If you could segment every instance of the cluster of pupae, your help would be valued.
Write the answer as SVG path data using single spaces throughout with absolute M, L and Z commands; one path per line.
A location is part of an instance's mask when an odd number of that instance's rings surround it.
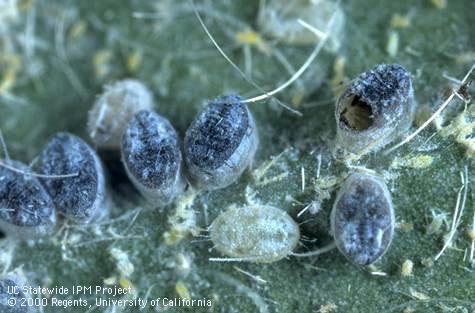
M 182 142 L 169 120 L 153 111 L 152 95 L 143 84 L 134 80 L 124 80 L 108 86 L 96 102 L 89 114 L 88 130 L 94 146 L 100 149 L 114 149 L 120 152 L 123 165 L 130 180 L 143 196 L 157 207 L 169 204 L 189 185 L 202 190 L 212 190 L 224 188 L 235 182 L 252 162 L 259 142 L 256 124 L 248 107 L 239 96 L 229 95 L 209 101 L 188 128 Z M 30 239 L 50 232 L 57 220 L 57 215 L 81 223 L 88 223 L 107 216 L 108 199 L 104 169 L 96 151 L 83 140 L 69 133 L 58 133 L 50 139 L 31 168 L 18 161 L 4 160 L 0 169 L 0 229 L 9 235 Z M 410 126 L 415 105 L 410 75 L 402 66 L 382 64 L 358 76 L 346 89 L 336 103 L 337 146 L 352 152 L 375 151 L 391 141 Z M 352 173 L 346 180 L 336 198 L 331 215 L 331 228 L 336 247 L 352 262 L 359 265 L 372 264 L 383 255 L 392 241 L 395 217 L 390 194 L 383 180 L 375 175 Z M 271 207 L 249 208 L 224 211 L 210 226 L 211 238 L 217 249 L 228 257 L 258 262 L 270 262 L 279 260 L 292 253 L 299 240 L 299 227 L 285 211 Z

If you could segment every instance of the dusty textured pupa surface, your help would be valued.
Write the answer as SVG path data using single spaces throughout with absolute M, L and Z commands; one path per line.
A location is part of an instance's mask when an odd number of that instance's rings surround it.
M 253 160 L 258 144 L 258 135 L 254 120 L 246 104 L 242 102 L 239 96 L 224 96 L 209 102 L 195 119 L 186 132 L 184 143 L 185 160 L 192 183 L 204 189 L 212 190 L 226 187 L 236 181 Z
M 384 182 L 378 177 L 372 175 L 355 173 L 349 177 L 341 188 L 338 194 L 334 204 L 331 216 L 331 228 L 335 241 L 336 245 L 340 252 L 352 262 L 358 265 L 368 265 L 373 263 L 381 257 L 388 249 L 392 241 L 394 231 L 395 217 L 390 194 Z
M 80 138 L 74 135 L 67 133 L 58 133 L 49 140 L 46 146 L 39 156 L 35 169 L 40 173 L 47 175 L 54 175 L 77 174 L 76 176 L 61 178 L 41 178 L 41 180 L 54 202 L 59 213 L 68 218 L 81 222 L 88 222 L 102 217 L 107 214 L 106 192 L 104 172 L 101 162 L 96 153 L 89 145 Z
M 412 122 L 416 105 L 410 74 L 405 68 L 397 64 L 380 64 L 370 70 L 359 75 L 342 94 L 337 101 L 336 109 L 337 135 L 337 141 L 338 145 L 352 152 L 358 152 L 364 149 L 376 150 L 387 144 L 409 128 Z
M 146 111 L 142 111 L 135 114 L 129 123 L 123 135 L 121 149 L 123 162 L 129 177 L 139 191 L 148 199 L 155 202 L 160 205 L 169 203 L 183 188 L 184 184 L 182 176 L 182 157 L 178 140 L 177 134 L 170 122 L 166 119 L 154 112 Z
M 32 239 L 34 235 L 42 235 L 51 231 L 56 221 L 55 208 L 53 201 L 45 189 L 37 178 L 30 175 L 26 175 L 0 166 L 0 229 L 6 233 L 16 238 Z M 30 171 L 29 167 L 19 161 L 4 161 L 7 165 L 25 173 Z

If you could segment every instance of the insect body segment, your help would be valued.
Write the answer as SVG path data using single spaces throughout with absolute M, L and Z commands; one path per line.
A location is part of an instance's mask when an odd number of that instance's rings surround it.
M 42 152 L 39 157 L 38 162 L 35 166 L 38 172 L 48 175 L 60 175 L 66 173 L 78 173 L 74 176 L 62 178 L 41 178 L 42 182 L 53 200 L 59 213 L 69 219 L 86 223 L 98 218 L 102 217 L 107 214 L 107 208 L 105 204 L 106 195 L 105 176 L 101 161 L 94 150 L 85 142 L 77 136 L 67 133 L 59 133 L 51 138 Z
M 254 120 L 246 105 L 241 102 L 241 98 L 236 96 L 225 96 L 210 102 L 196 118 L 186 132 L 184 144 L 185 158 L 192 183 L 202 188 L 210 190 L 223 188 L 235 182 L 253 160 L 258 144 L 258 137 Z
M 358 152 L 369 147 L 376 150 L 393 140 L 396 136 L 409 128 L 412 121 L 415 109 L 415 103 L 410 73 L 400 65 L 394 64 L 381 64 L 370 70 L 359 75 L 343 93 L 338 100 L 336 105 L 337 139 L 338 144 L 352 152 Z
M 169 204 L 179 191 L 183 190 L 184 184 L 182 176 L 182 157 L 176 132 L 168 120 L 153 112 L 149 111 L 140 111 L 133 116 L 128 125 L 122 139 L 122 159 L 129 177 L 139 191 L 149 200 L 156 202 L 160 205 Z
M 211 239 L 214 244 L 216 249 L 227 256 L 253 262 L 267 263 L 277 261 L 283 259 L 293 251 L 299 240 L 300 234 L 298 226 L 286 212 L 280 209 L 269 206 L 251 206 L 242 208 L 234 207 L 229 209 L 220 214 L 214 221 L 210 227 L 210 231 Z
M 55 210 L 55 206 L 50 196 L 37 178 L 20 172 L 15 172 L 0 166 L 0 229 L 8 234 L 26 239 L 30 239 L 37 235 L 43 235 L 51 231 L 56 221 Z M 17 161 L 5 161 L 8 165 L 27 173 L 30 169 L 24 164 Z
M 379 178 L 375 176 L 366 174 L 352 174 L 347 180 L 341 189 L 334 204 L 331 216 L 331 228 L 338 248 L 349 260 L 358 265 L 368 265 L 373 263 L 385 253 L 389 246 L 393 238 L 395 219 L 390 194 L 384 182 Z

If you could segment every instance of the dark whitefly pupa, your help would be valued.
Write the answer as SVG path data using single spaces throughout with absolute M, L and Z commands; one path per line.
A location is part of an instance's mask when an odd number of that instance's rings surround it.
M 368 265 L 373 263 L 381 257 L 388 249 L 392 240 L 394 231 L 395 219 L 391 197 L 386 185 L 382 179 L 373 175 L 356 173 L 349 176 L 341 188 L 336 198 L 331 215 L 331 228 L 335 241 L 336 245 L 340 252 L 352 262 L 358 265 Z
M 85 142 L 80 138 L 69 133 L 58 133 L 50 139 L 41 153 L 35 166 L 36 171 L 45 175 L 52 175 L 77 174 L 69 177 L 61 178 L 41 178 L 41 180 L 54 202 L 59 213 L 68 219 L 78 222 L 86 223 L 100 219 L 108 214 L 108 198 L 106 194 L 105 176 L 102 164 L 95 151 Z
M 238 260 L 263 263 L 268 263 L 280 260 L 291 254 L 297 245 L 300 237 L 299 227 L 291 217 L 284 211 L 278 208 L 270 206 L 259 206 L 252 205 L 244 207 L 233 207 L 223 212 L 214 220 L 209 229 L 211 239 L 216 249 L 223 254 L 227 256 Z
M 170 203 L 178 193 L 183 190 L 185 184 L 182 173 L 182 157 L 177 134 L 175 130 L 168 120 L 154 112 L 148 111 L 142 111 L 135 114 L 129 123 L 123 135 L 121 147 L 122 159 L 124 166 L 129 177 L 138 190 L 149 200 L 160 206 Z
M 23 286 L 12 278 L 8 277 L 3 277 L 5 278 L 0 278 L 0 312 L 5 313 L 23 313 L 34 312 L 34 306 L 27 305 L 28 298 L 30 297 L 23 292 Z
M 193 184 L 203 189 L 210 190 L 224 188 L 236 181 L 253 160 L 258 144 L 258 135 L 254 120 L 246 104 L 242 102 L 239 96 L 224 96 L 209 102 L 205 108 L 198 115 L 186 131 L 184 143 L 184 153 L 189 176 Z
M 56 220 L 55 206 L 50 196 L 37 178 L 27 174 L 30 170 L 26 165 L 18 161 L 11 161 L 2 161 L 2 162 L 19 171 L 14 171 L 4 167 L 0 167 L 0 230 L 15 238 L 28 239 L 33 239 L 37 236 L 48 234 L 54 227 Z
M 153 99 L 152 94 L 146 86 L 141 81 L 130 79 L 126 79 L 114 83 L 114 84 L 106 86 L 104 92 L 98 97 L 89 113 L 87 126 L 89 134 L 95 146 L 102 149 L 119 149 L 122 135 L 131 117 L 137 112 L 143 110 L 153 110 Z
M 381 64 L 370 70 L 359 75 L 342 94 L 337 101 L 336 108 L 337 136 L 337 145 L 354 153 L 367 152 L 377 150 L 393 140 L 411 126 L 416 106 L 410 74 L 405 68 L 397 64 Z

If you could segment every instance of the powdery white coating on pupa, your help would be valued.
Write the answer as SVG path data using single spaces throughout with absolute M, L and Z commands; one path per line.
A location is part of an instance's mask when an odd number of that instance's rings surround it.
M 153 106 L 153 98 L 151 93 L 147 87 L 139 81 L 130 79 L 126 79 L 107 86 L 102 94 L 98 97 L 89 113 L 87 126 L 89 134 L 95 146 L 99 148 L 112 149 L 119 149 L 122 135 L 131 117 L 137 112 L 143 110 L 152 110 Z
M 236 181 L 253 160 L 258 144 L 258 135 L 254 120 L 246 104 L 242 103 L 241 97 L 231 95 L 221 97 L 210 102 L 195 119 L 186 132 L 184 143 L 185 160 L 192 183 L 200 188 L 210 190 L 224 188 Z
M 377 150 L 393 140 L 409 128 L 412 122 L 416 106 L 410 74 L 405 68 L 397 64 L 381 64 L 369 71 L 363 73 L 357 77 L 338 99 L 336 106 L 337 140 L 338 145 L 352 152 L 359 152 L 369 147 L 369 150 Z
M 35 236 L 47 234 L 52 230 L 55 224 L 56 220 L 55 206 L 50 196 L 37 178 L 32 176 L 19 173 L 0 166 L 0 229 L 8 235 L 23 239 L 34 239 Z M 18 161 L 10 161 L 2 160 L 8 165 L 26 173 L 31 170 L 26 165 Z
M 337 1 L 327 0 L 266 0 L 261 6 L 259 11 L 258 22 L 259 28 L 263 33 L 276 39 L 291 44 L 313 44 L 318 40 L 313 33 L 303 27 L 298 21 L 298 18 L 308 23 L 321 31 L 326 32 L 328 24 L 333 17 L 333 21 L 328 31 L 330 38 L 325 48 L 333 52 L 338 51 L 344 36 L 343 32 L 345 19 L 344 13 Z
M 170 203 L 177 194 L 183 190 L 184 186 L 184 181 L 182 175 L 182 157 L 176 131 L 168 120 L 154 112 L 146 111 L 142 111 L 135 114 L 129 123 L 123 135 L 121 149 L 123 162 L 129 177 L 139 191 L 149 200 L 155 202 L 159 205 L 164 205 Z
M 275 207 L 267 206 L 251 206 L 247 207 L 233 207 L 221 213 L 213 222 L 210 227 L 210 236 L 215 248 L 225 255 L 234 258 L 241 258 L 246 261 L 265 263 L 275 262 L 282 259 L 291 253 L 298 243 L 300 235 L 299 228 L 293 219 L 284 211 Z
M 35 166 L 36 171 L 42 174 L 49 175 L 60 175 L 77 173 L 76 176 L 64 178 L 40 178 L 43 184 L 53 200 L 59 213 L 69 219 L 85 223 L 102 218 L 108 213 L 108 207 L 106 201 L 106 197 L 105 176 L 102 164 L 95 151 L 85 142 L 80 138 L 74 135 L 67 133 L 58 133 L 50 139 L 41 153 Z
M 341 188 L 338 194 L 334 204 L 331 216 L 331 229 L 334 236 L 336 245 L 342 254 L 352 262 L 358 265 L 368 265 L 373 263 L 381 257 L 388 249 L 392 240 L 394 231 L 395 219 L 391 196 L 383 180 L 373 175 L 355 173 L 349 177 Z
M 12 279 L 8 278 L 0 278 L 0 312 L 5 313 L 26 313 L 35 311 L 34 306 L 30 307 L 27 302 L 29 296 L 24 294 L 23 287 Z

